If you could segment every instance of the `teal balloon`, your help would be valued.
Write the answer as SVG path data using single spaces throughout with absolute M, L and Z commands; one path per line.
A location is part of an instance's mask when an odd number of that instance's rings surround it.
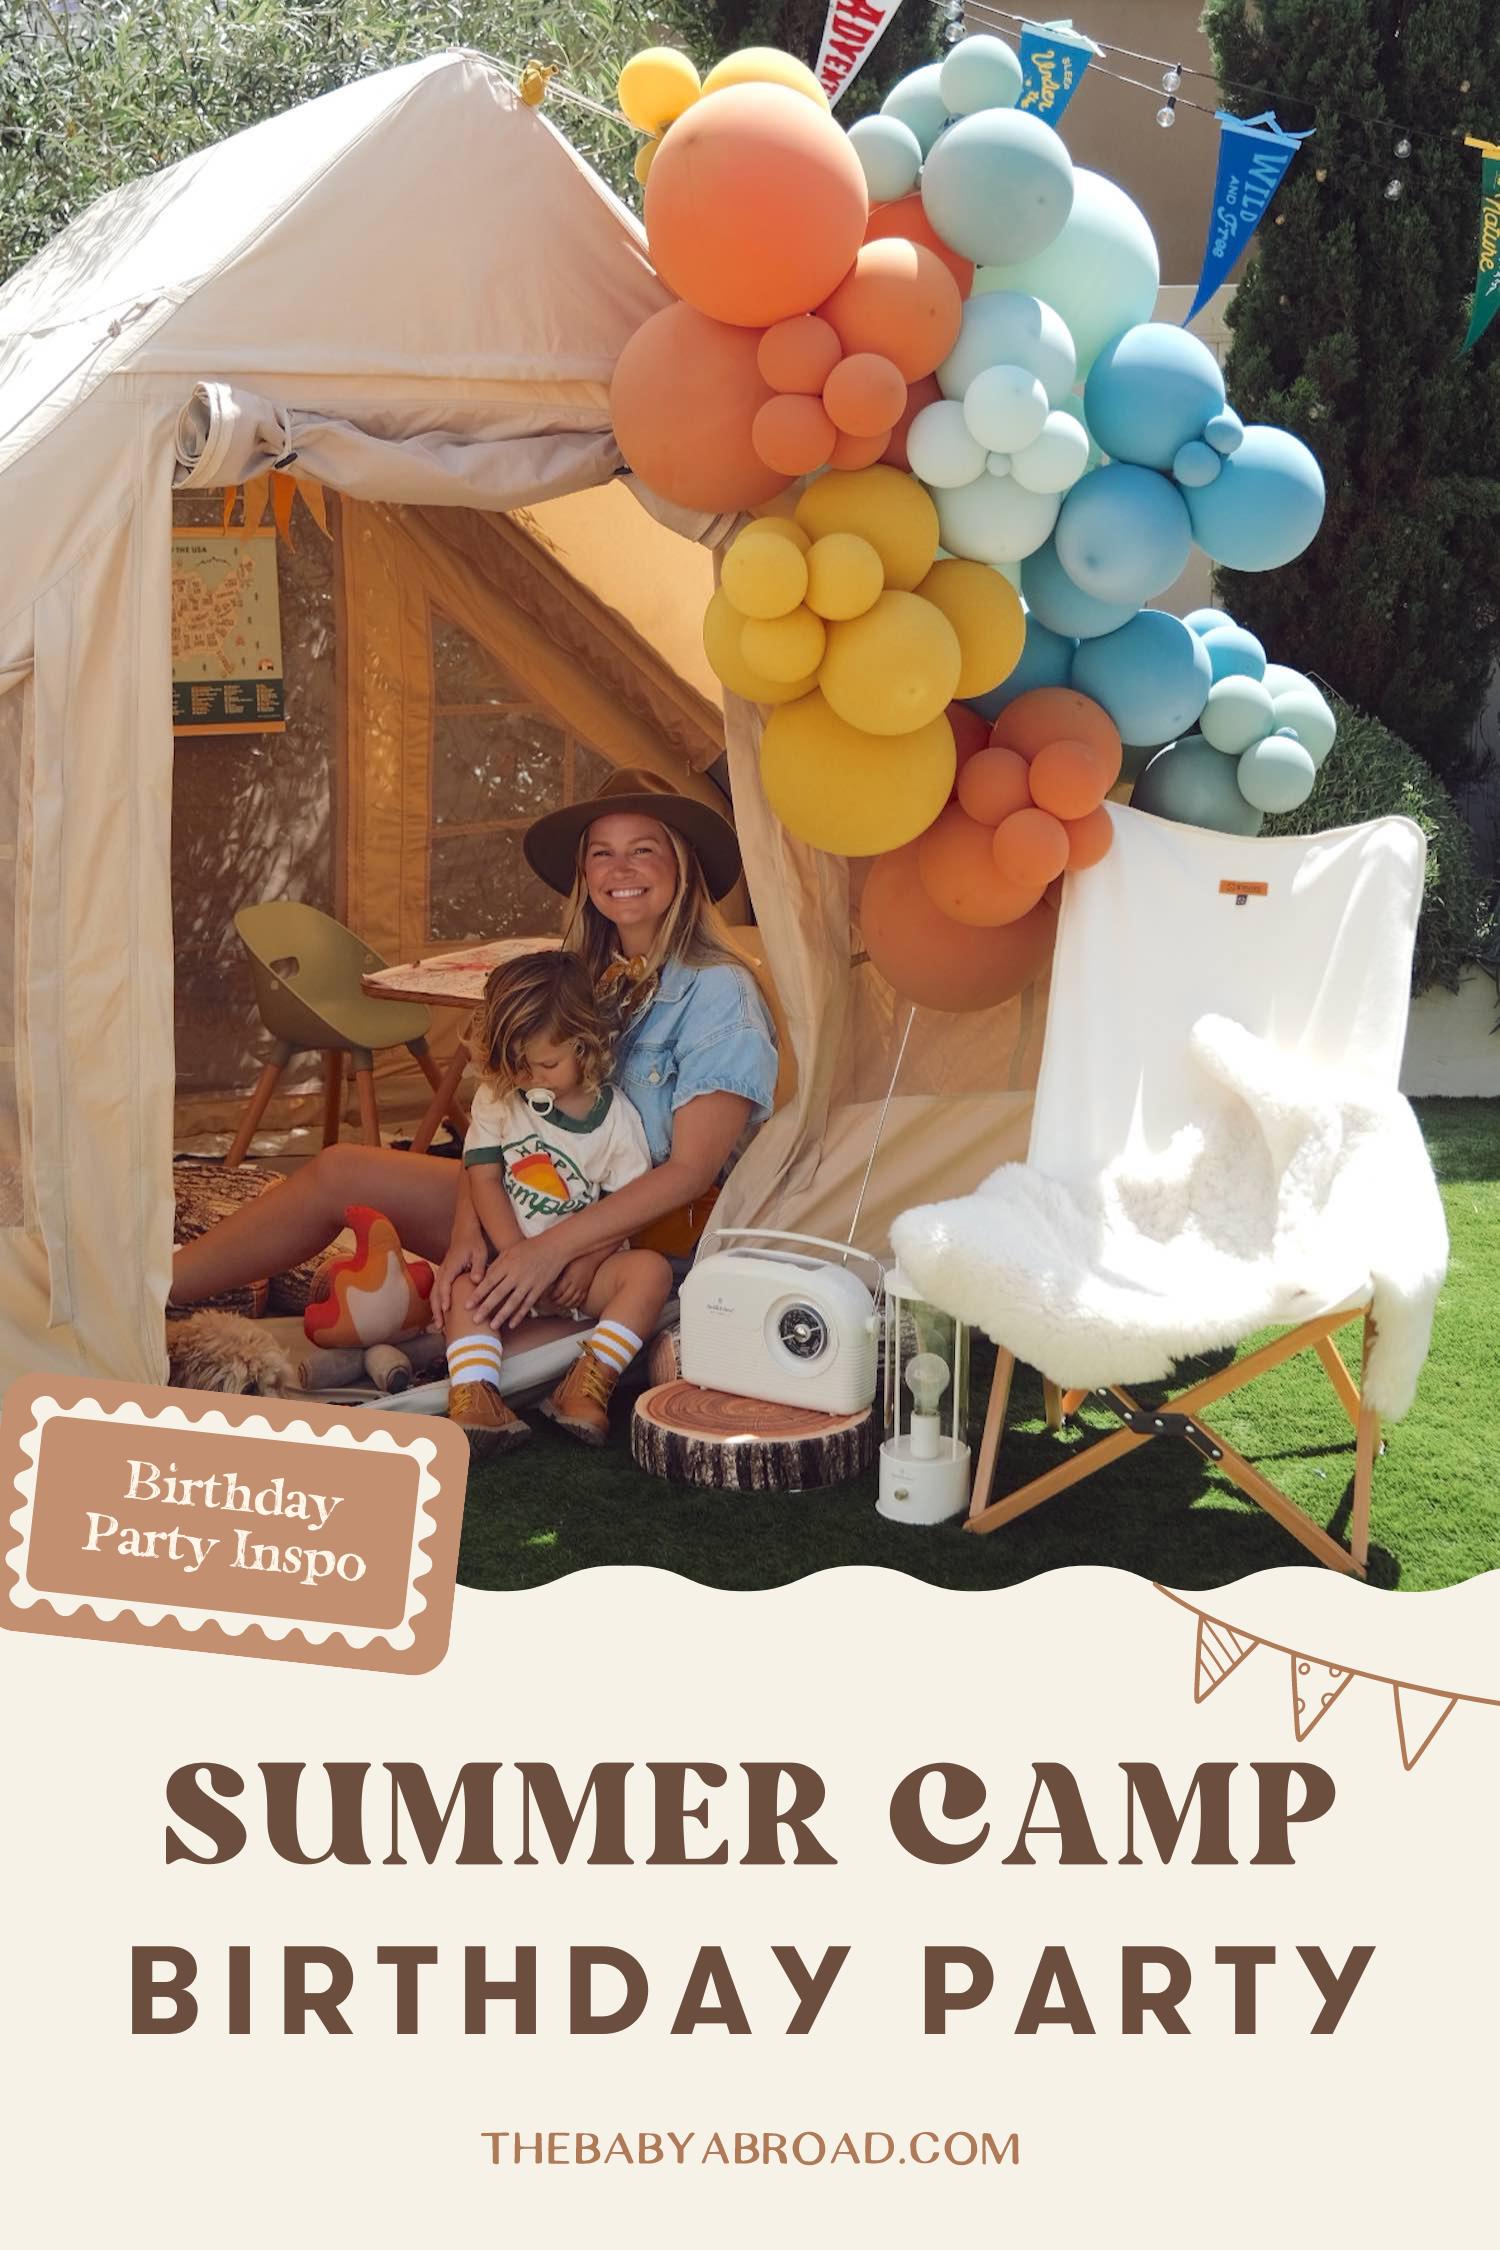
M 1238 757 L 1256 742 L 1276 731 L 1276 714 L 1271 696 L 1259 681 L 1237 675 L 1219 680 L 1211 687 L 1199 721 L 1199 730 L 1211 747 L 1224 755 Z
M 1207 443 L 1221 455 L 1227 456 L 1237 451 L 1244 439 L 1245 425 L 1233 408 L 1227 406 L 1205 424 L 1203 435 Z
M 1248 803 L 1265 813 L 1276 814 L 1296 810 L 1312 792 L 1317 770 L 1311 754 L 1302 743 L 1284 734 L 1273 734 L 1249 747 L 1236 763 L 1238 787 Z
M 1102 603 L 1083 591 L 1069 576 L 1058 557 L 1054 540 L 1049 540 L 1022 562 L 1022 593 L 1031 612 L 1051 631 L 1074 640 L 1085 640 L 1114 633 L 1136 614 L 1139 603 Z
M 1071 685 L 1106 708 L 1126 744 L 1158 746 L 1184 734 L 1198 722 L 1212 685 L 1210 659 L 1200 640 L 1178 619 L 1163 611 L 1143 610 L 1113 634 L 1081 642 L 1072 666 Z
M 1135 783 L 1130 802 L 1134 808 L 1183 824 L 1243 837 L 1257 835 L 1263 824 L 1263 813 L 1247 802 L 1240 789 L 1235 764 L 1212 749 L 1198 735 L 1189 735 L 1156 752 Z
M 1181 446 L 1174 457 L 1171 467 L 1172 476 L 1179 485 L 1193 487 L 1209 484 L 1218 476 L 1221 466 L 1220 456 L 1202 440 L 1192 439 Z
M 1018 663 L 1002 683 L 982 696 L 967 699 L 968 707 L 992 723 L 1004 708 L 1019 696 L 1035 688 L 1067 686 L 1076 643 L 1073 639 L 1058 635 L 1039 623 L 1034 614 L 1027 614 L 1024 646 Z
M 1305 551 L 1316 534 L 1324 514 L 1325 490 L 1321 469 L 1311 451 L 1293 434 L 1267 426 L 1253 425 L 1245 429 L 1243 444 L 1225 460 L 1221 474 L 1211 485 L 1185 494 L 1195 539 L 1214 562 L 1231 569 L 1252 572 L 1279 568 Z M 1113 451 L 1089 404 L 1089 419 L 1106 451 Z
M 862 118 L 849 128 L 848 139 L 862 169 L 871 203 L 881 203 L 898 200 L 913 191 L 919 178 L 924 152 L 913 130 L 898 117 L 876 113 Z
M 1216 627 L 1233 625 L 1233 621 L 1226 612 L 1209 607 L 1194 609 L 1183 617 L 1183 622 L 1193 631 L 1201 636 Z
M 1333 710 L 1321 693 L 1309 680 L 1275 694 L 1273 699 L 1276 731 L 1294 734 L 1309 752 L 1316 767 L 1320 766 L 1333 746 L 1337 732 L 1337 722 Z
M 1133 465 L 1112 462 L 1088 473 L 1065 495 L 1054 538 L 1060 561 L 1074 583 L 1097 600 L 1139 606 L 1172 585 L 1189 561 L 1192 545 L 1192 527 L 1184 497 L 1166 477 Z
M 1072 206 L 1062 230 L 1046 248 L 1025 256 L 1008 247 L 1001 253 L 1006 262 L 982 267 L 975 277 L 974 294 L 1015 290 L 1039 298 L 1060 313 L 1073 338 L 1080 372 L 1085 374 L 1102 348 L 1114 335 L 1151 318 L 1161 278 L 1157 246 L 1142 211 L 1118 185 L 1098 172 L 1074 166 Z
M 983 33 L 961 39 L 949 52 L 939 69 L 941 95 L 951 116 L 958 117 L 993 108 L 1013 108 L 1021 93 L 1024 78 L 1016 52 L 1000 39 Z
M 881 114 L 898 120 L 913 132 L 924 159 L 949 122 L 949 113 L 941 92 L 939 64 L 931 64 L 911 72 L 894 86 L 881 105 Z
M 1055 130 L 1027 112 L 990 109 L 956 120 L 929 151 L 922 175 L 921 193 L 927 218 L 946 245 L 979 264 L 995 264 L 1007 257 L 1029 257 L 1045 249 L 1061 233 L 1073 201 L 1073 165 L 1068 150 Z
M 1257 681 L 1263 679 L 1266 667 L 1265 651 L 1258 639 L 1242 627 L 1230 623 L 1210 628 L 1200 636 L 1208 650 L 1215 680 L 1236 676 L 1244 676 Z
M 1083 394 L 1089 425 L 1106 454 L 1117 460 L 1169 472 L 1177 452 L 1191 440 L 1201 438 L 1206 423 L 1224 408 L 1225 396 L 1222 372 L 1208 347 L 1184 329 L 1148 321 L 1114 338 L 1096 358 Z

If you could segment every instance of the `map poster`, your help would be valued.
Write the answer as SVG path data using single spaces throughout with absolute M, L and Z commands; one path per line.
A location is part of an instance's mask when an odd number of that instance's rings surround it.
M 176 734 L 233 734 L 283 732 L 286 726 L 275 529 L 221 531 L 216 526 L 173 531 L 172 580 L 173 729 Z

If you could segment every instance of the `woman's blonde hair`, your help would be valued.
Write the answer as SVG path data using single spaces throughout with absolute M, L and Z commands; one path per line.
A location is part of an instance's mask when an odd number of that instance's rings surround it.
M 562 946 L 582 961 L 596 989 L 619 989 L 621 1016 L 631 1014 L 654 990 L 659 970 L 671 961 L 695 968 L 716 964 L 747 966 L 709 892 L 697 854 L 673 827 L 658 821 L 668 841 L 678 873 L 674 897 L 638 977 L 627 982 L 616 977 L 621 942 L 614 924 L 599 912 L 589 896 L 586 867 L 590 831 L 586 829 L 579 841 L 574 882 L 564 913 Z
M 574 1046 L 584 1087 L 599 1088 L 611 1072 L 611 1026 L 594 995 L 593 980 L 585 963 L 576 953 L 548 950 L 524 954 L 497 965 L 488 976 L 478 1023 L 476 1059 L 483 1081 L 500 1096 L 525 1087 L 527 1046 L 540 1038 Z

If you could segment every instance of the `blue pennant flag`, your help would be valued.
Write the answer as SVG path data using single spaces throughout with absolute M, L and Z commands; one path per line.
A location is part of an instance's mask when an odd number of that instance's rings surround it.
M 1015 107 L 1035 114 L 1055 127 L 1083 76 L 1091 57 L 1099 51 L 1090 39 L 1072 30 L 1070 21 L 1046 25 L 1026 24 L 1019 41 L 1019 55 L 1023 76 L 1023 89 Z
M 1246 121 L 1225 112 L 1217 112 L 1221 135 L 1216 182 L 1200 280 L 1187 320 L 1192 320 L 1236 266 L 1298 148 L 1310 133 L 1289 134 L 1280 129 L 1274 114 L 1268 111 Z

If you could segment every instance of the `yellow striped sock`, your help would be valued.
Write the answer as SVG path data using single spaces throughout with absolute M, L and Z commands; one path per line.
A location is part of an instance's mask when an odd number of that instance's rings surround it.
M 501 1340 L 492 1332 L 485 1331 L 456 1339 L 448 1344 L 446 1356 L 450 1383 L 484 1382 L 498 1388 L 500 1384 L 503 1350 Z
M 600 1322 L 585 1340 L 585 1347 L 617 1374 L 622 1373 L 642 1347 L 642 1339 L 621 1323 L 610 1321 Z

